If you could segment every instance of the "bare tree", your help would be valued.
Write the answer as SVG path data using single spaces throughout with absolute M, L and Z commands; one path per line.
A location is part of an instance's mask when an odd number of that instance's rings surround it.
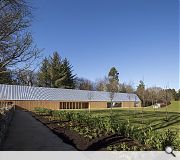
M 76 89 L 85 90 L 93 90 L 94 89 L 93 82 L 90 81 L 90 80 L 82 78 L 76 78 Z
M 105 77 L 102 79 L 96 80 L 95 85 L 95 89 L 98 91 L 107 91 L 108 78 L 106 77 Z
M 143 81 L 141 79 L 140 82 L 137 88 L 136 92 L 139 97 L 141 100 L 142 101 L 141 114 L 142 123 L 144 123 L 144 113 L 145 99 L 145 85 Z
M 136 104 L 137 98 L 135 94 L 134 99 L 135 97 L 134 102 L 134 118 L 136 114 L 136 106 L 137 108 Z
M 168 103 L 170 103 L 170 102 L 173 98 L 173 96 L 171 92 L 168 92 L 167 85 L 166 88 L 164 91 L 165 107 L 166 107 L 166 121 L 170 120 L 168 118 L 169 111 L 168 113 Z
M 15 75 L 14 79 L 14 83 L 20 85 L 33 86 L 37 86 L 37 73 L 31 70 L 17 70 L 19 71 L 15 71 L 14 74 Z
M 129 84 L 124 83 L 120 84 L 120 92 L 125 93 L 133 93 L 134 91 L 133 86 L 133 82 L 129 82 Z
M 115 96 L 115 93 L 117 93 L 119 88 L 119 87 L 116 80 L 111 80 L 109 84 L 107 84 L 107 91 L 109 92 L 109 96 L 111 104 L 111 112 L 112 110 L 113 104 L 113 100 Z
M 128 114 L 130 117 L 130 105 L 131 99 L 131 95 L 134 91 L 133 86 L 133 82 L 129 82 L 129 84 L 125 84 L 124 82 L 124 87 L 126 94 L 127 92 L 127 97 L 129 101 L 128 110 Z
M 1 0 L 0 3 L 0 69 L 1 73 L 7 71 L 1 70 L 1 68 L 16 67 L 21 67 L 27 68 L 31 66 L 31 65 L 39 56 L 40 51 L 35 47 L 37 46 L 33 46 L 33 41 L 32 36 L 29 30 L 28 30 L 31 25 L 32 19 L 31 9 L 30 8 L 24 0 Z

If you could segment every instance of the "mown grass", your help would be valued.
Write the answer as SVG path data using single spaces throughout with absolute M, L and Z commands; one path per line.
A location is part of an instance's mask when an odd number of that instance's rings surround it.
M 112 109 L 112 113 L 116 114 L 122 121 L 129 120 L 130 122 L 131 123 L 135 125 L 141 125 L 146 128 L 147 126 L 151 125 L 153 129 L 162 132 L 165 130 L 170 129 L 174 130 L 178 132 L 178 136 L 177 139 L 180 140 L 180 101 L 174 101 L 167 107 L 167 111 L 168 111 L 166 114 L 166 108 L 160 108 L 154 109 L 152 106 L 144 108 L 142 113 L 142 108 L 130 108 L 130 112 L 128 108 L 114 109 Z M 110 109 L 106 110 L 92 110 L 91 113 L 92 114 L 95 116 L 101 115 L 106 116 L 110 114 L 112 114 L 111 113 Z

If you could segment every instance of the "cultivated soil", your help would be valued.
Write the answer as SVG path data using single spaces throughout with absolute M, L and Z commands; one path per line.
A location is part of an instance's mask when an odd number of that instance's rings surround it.
M 136 146 L 140 148 L 142 148 L 140 147 L 147 148 L 148 151 L 148 147 L 140 144 L 136 141 L 133 140 L 129 138 L 123 137 L 119 135 L 116 134 L 104 135 L 103 136 L 92 139 L 85 137 L 77 132 L 68 128 L 68 123 L 70 122 L 64 121 L 49 121 L 45 116 L 41 116 L 36 114 L 32 112 L 32 116 L 41 122 L 46 126 L 54 133 L 58 136 L 66 143 L 70 144 L 76 148 L 77 150 L 84 151 L 106 151 L 108 146 L 125 142 L 129 147 Z M 63 127 L 62 127 L 57 124 L 63 124 Z

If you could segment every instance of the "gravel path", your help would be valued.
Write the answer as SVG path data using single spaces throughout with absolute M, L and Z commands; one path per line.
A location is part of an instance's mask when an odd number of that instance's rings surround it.
M 75 148 L 63 142 L 59 137 L 52 133 L 50 129 L 49 129 L 40 122 L 33 118 L 30 113 L 24 111 L 18 110 L 16 110 L 8 132 L 6 140 L 4 144 L 3 149 L 5 151 L 71 151 L 75 150 Z

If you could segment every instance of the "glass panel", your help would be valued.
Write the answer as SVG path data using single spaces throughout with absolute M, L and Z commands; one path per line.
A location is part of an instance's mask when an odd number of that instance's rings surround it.
M 69 109 L 72 109 L 72 102 L 70 102 L 70 106 Z
M 75 102 L 73 102 L 73 109 L 75 109 Z

